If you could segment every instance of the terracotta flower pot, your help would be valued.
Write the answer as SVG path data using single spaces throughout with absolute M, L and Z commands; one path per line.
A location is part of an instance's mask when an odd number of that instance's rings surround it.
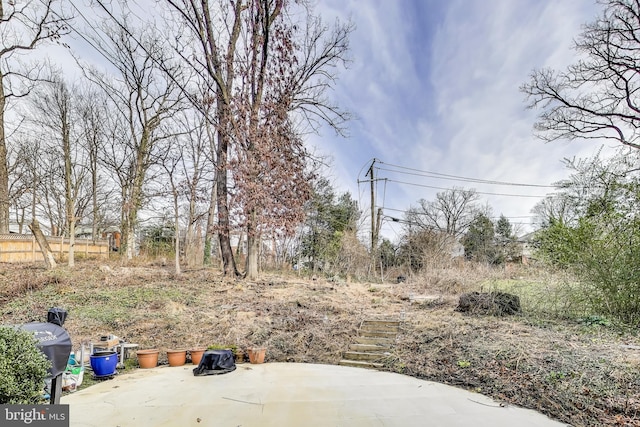
M 202 348 L 197 348 L 199 349 L 195 349 L 189 350 L 190 355 L 192 363 L 192 364 L 197 365 L 199 364 L 201 360 L 206 349 Z
M 138 361 L 139 367 L 145 369 L 157 367 L 158 363 L 159 349 L 148 349 L 146 350 L 138 350 L 136 353 Z
M 167 350 L 167 355 L 168 361 L 170 366 L 181 366 L 185 364 L 186 362 L 186 350 Z
M 254 347 L 256 348 L 251 348 L 247 349 L 248 354 L 250 363 L 255 364 L 260 364 L 264 362 L 265 355 L 266 351 L 266 348 L 262 347 Z

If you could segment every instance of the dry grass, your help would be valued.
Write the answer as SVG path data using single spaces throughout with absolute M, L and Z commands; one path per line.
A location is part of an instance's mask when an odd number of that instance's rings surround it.
M 376 284 L 304 279 L 295 275 L 266 275 L 258 282 L 222 279 L 218 272 L 206 269 L 189 271 L 175 278 L 168 268 L 149 263 L 125 267 L 120 264 L 103 265 L 86 261 L 72 271 L 62 268 L 48 272 L 38 266 L 0 265 L 0 309 L 4 313 L 3 324 L 44 320 L 48 307 L 59 306 L 70 311 L 66 326 L 75 344 L 111 333 L 146 347 L 170 348 L 233 344 L 243 349 L 251 345 L 267 345 L 267 361 L 336 363 L 356 335 L 360 321 L 370 317 L 404 319 L 403 329 L 393 353 L 386 362 L 386 369 L 475 390 L 504 402 L 535 409 L 575 426 L 595 426 L 604 425 L 637 426 L 640 415 L 640 350 L 620 346 L 640 346 L 638 336 L 598 325 L 587 326 L 574 321 L 549 319 L 533 303 L 532 293 L 522 316 L 506 318 L 468 316 L 454 311 L 459 294 L 505 283 L 550 286 L 550 279 L 531 269 L 503 270 L 464 267 L 432 269 L 428 275 L 408 277 L 405 284 Z

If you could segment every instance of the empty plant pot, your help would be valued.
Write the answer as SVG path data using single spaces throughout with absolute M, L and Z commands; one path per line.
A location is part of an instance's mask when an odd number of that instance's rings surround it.
M 197 365 L 199 364 L 201 360 L 206 349 L 202 348 L 198 348 L 200 349 L 195 349 L 189 350 L 190 355 L 192 363 L 192 364 Z
M 148 349 L 146 350 L 138 350 L 136 353 L 138 361 L 139 367 L 145 369 L 157 367 L 158 363 L 159 349 Z
M 264 362 L 266 352 L 266 348 L 262 347 L 256 347 L 254 348 L 249 348 L 247 351 L 249 358 L 250 363 L 255 364 L 260 364 Z
M 181 366 L 185 364 L 186 362 L 186 350 L 167 350 L 167 356 L 168 362 L 170 366 Z
M 118 354 L 114 351 L 112 352 L 101 352 L 90 356 L 90 364 L 95 376 L 99 377 L 113 375 L 116 371 L 118 360 Z

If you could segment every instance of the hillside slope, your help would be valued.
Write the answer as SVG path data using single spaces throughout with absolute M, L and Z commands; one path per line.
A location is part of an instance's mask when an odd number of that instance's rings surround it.
M 523 315 L 508 317 L 472 316 L 454 311 L 460 292 L 479 289 L 486 283 L 480 274 L 463 275 L 455 271 L 439 271 L 424 277 L 411 277 L 402 284 L 375 284 L 307 279 L 293 275 L 265 275 L 261 281 L 253 282 L 222 279 L 218 271 L 205 269 L 186 272 L 176 278 L 164 267 L 150 266 L 125 267 L 83 261 L 72 271 L 64 268 L 48 271 L 33 265 L 0 265 L 0 307 L 5 325 L 45 320 L 48 307 L 64 307 L 70 313 L 66 325 L 76 348 L 83 341 L 95 341 L 102 335 L 113 334 L 146 348 L 185 348 L 215 344 L 234 344 L 241 348 L 259 344 L 267 347 L 267 361 L 300 362 L 336 364 L 357 335 L 358 328 L 364 319 L 381 318 L 402 320 L 402 330 L 389 355 L 383 361 L 384 369 L 466 388 L 491 396 L 501 402 L 535 409 L 575 426 L 594 426 L 605 425 L 640 426 L 640 340 L 637 336 L 597 324 L 590 325 L 568 321 L 550 321 L 528 312 L 525 304 Z

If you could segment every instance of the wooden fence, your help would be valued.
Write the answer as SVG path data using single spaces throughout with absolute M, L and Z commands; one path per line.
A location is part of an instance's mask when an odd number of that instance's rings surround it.
M 39 247 L 33 235 L 11 234 L 7 235 L 0 235 L 0 262 L 8 263 L 21 262 L 30 262 L 45 261 Z M 79 258 L 109 258 L 109 244 L 108 240 L 99 240 L 83 239 L 75 238 L 75 256 Z M 46 236 L 51 250 L 57 260 L 61 261 L 67 258 L 69 247 L 69 238 Z

